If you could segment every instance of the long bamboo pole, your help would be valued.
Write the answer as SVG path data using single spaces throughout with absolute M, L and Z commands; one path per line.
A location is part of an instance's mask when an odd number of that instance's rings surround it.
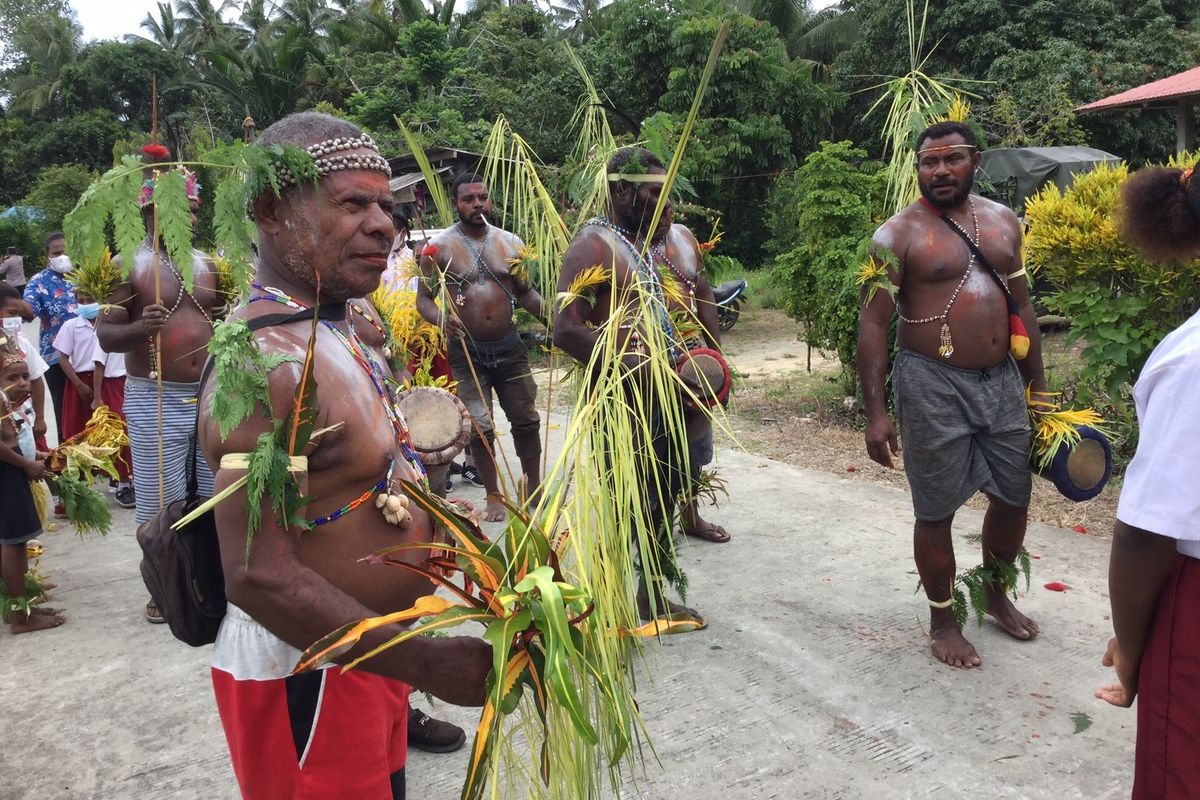
M 164 441 L 163 392 L 163 365 L 162 335 L 161 330 L 155 334 L 154 350 L 156 355 L 154 360 L 155 366 L 158 448 L 159 496 L 159 510 L 165 506 L 165 464 Z M 152 198 L 152 227 L 151 244 L 153 251 L 153 264 L 155 283 L 155 304 L 162 306 L 160 249 L 156 198 Z M 152 78 L 152 143 L 158 144 L 158 123 L 157 82 L 155 74 Z

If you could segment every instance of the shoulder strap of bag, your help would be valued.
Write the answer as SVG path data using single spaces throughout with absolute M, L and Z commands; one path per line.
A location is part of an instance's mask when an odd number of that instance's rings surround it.
M 213 370 L 213 361 L 210 356 L 204 364 L 197 389 L 197 407 L 196 420 L 193 433 L 190 439 L 188 460 L 186 466 L 186 503 L 193 504 L 199 499 L 198 480 L 195 467 L 198 451 L 199 404 L 205 385 Z M 246 321 L 247 327 L 253 332 L 264 328 L 303 321 L 312 322 L 312 310 L 301 310 L 290 314 L 280 313 L 263 315 Z M 344 319 L 345 304 L 322 304 L 318 309 L 318 319 Z M 337 306 L 342 309 L 338 314 Z
M 977 245 L 965 232 L 946 216 L 943 210 L 935 206 L 922 197 L 921 202 L 945 223 L 947 227 L 963 240 L 970 250 L 1004 292 L 1009 313 L 1018 313 L 1017 305 L 1006 282 Z

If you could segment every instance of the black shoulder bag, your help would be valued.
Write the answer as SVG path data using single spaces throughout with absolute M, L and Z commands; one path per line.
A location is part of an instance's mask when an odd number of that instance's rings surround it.
M 190 646 L 196 647 L 213 643 L 226 612 L 223 570 L 214 513 L 211 509 L 178 531 L 171 527 L 205 501 L 199 494 L 195 466 L 198 447 L 199 399 L 212 369 L 212 359 L 205 363 L 198 388 L 197 419 L 189 447 L 186 497 L 166 505 L 152 518 L 141 525 L 137 532 L 137 540 L 143 554 L 140 569 L 144 583 L 175 637 Z M 249 320 L 247 324 L 251 331 L 292 321 L 312 320 L 312 311 L 302 311 L 295 314 L 269 314 Z

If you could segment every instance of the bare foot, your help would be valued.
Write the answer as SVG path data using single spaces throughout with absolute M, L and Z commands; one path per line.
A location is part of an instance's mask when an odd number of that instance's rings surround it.
M 1005 631 L 1015 638 L 1023 640 L 1034 639 L 1041 630 L 1036 622 L 1027 617 L 1016 609 L 1008 595 L 1002 591 L 989 588 L 989 600 L 987 612 Z
M 31 605 L 28 611 L 29 615 L 50 616 L 65 617 L 63 610 L 46 607 Z M 4 616 L 4 622 L 10 624 L 21 617 L 21 613 L 13 612 Z
M 956 625 L 952 625 L 933 629 L 931 633 L 932 640 L 931 649 L 935 657 L 949 666 L 966 669 L 979 667 L 982 662 L 974 647 L 962 634 Z
M 57 584 L 47 581 L 41 581 L 38 585 L 43 592 L 47 592 L 53 589 L 58 588 Z
M 66 620 L 59 616 L 35 614 L 30 614 L 24 618 L 21 622 L 14 621 L 10 623 L 10 630 L 14 635 L 55 628 L 63 624 Z
M 488 494 L 486 501 L 486 508 L 483 516 L 484 520 L 493 522 L 505 520 L 506 514 L 506 509 L 498 496 Z

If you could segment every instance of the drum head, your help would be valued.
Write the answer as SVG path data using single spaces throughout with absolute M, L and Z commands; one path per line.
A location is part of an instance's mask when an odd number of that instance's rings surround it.
M 1075 502 L 1089 500 L 1098 496 L 1112 475 L 1112 455 L 1111 444 L 1105 436 L 1089 426 L 1079 426 L 1080 440 L 1069 446 L 1064 444 L 1059 450 L 1043 475 L 1053 482 L 1063 496 Z
M 397 406 L 407 423 L 412 440 L 413 447 L 426 465 L 435 466 L 450 463 L 465 447 L 471 435 L 471 419 L 465 405 L 453 394 L 439 387 L 420 386 L 409 389 L 400 394 L 397 400 Z
M 1067 458 L 1067 471 L 1072 484 L 1087 492 L 1093 489 L 1105 480 L 1108 470 L 1108 464 L 1107 455 L 1102 445 L 1096 440 L 1084 438 L 1072 449 Z
M 685 385 L 694 392 L 702 403 L 710 407 L 722 402 L 729 392 L 731 379 L 727 364 L 718 352 L 706 349 L 690 350 L 687 357 L 678 364 L 677 371 Z

